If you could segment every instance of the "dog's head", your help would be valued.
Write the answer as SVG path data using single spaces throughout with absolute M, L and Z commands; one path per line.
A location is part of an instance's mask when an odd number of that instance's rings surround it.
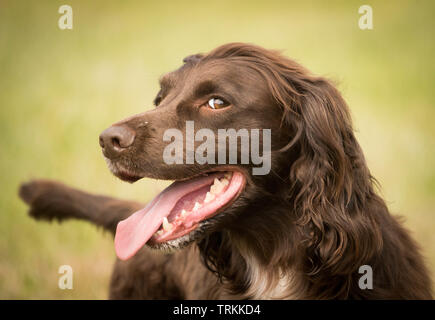
M 318 213 L 309 211 L 318 201 L 342 199 L 349 195 L 350 181 L 345 178 L 361 155 L 353 136 L 351 124 L 346 105 L 335 88 L 325 79 L 313 76 L 301 66 L 277 53 L 251 45 L 235 43 L 222 46 L 205 55 L 195 55 L 185 58 L 180 68 L 163 76 L 160 80 L 161 88 L 154 101 L 155 108 L 116 123 L 100 135 L 100 144 L 110 169 L 117 177 L 130 182 L 146 177 L 176 181 L 158 196 L 145 208 L 119 224 L 116 239 L 118 257 L 125 259 L 133 255 L 145 242 L 152 247 L 167 249 L 179 248 L 210 233 L 230 228 L 255 235 L 258 230 L 269 231 L 272 238 L 278 236 L 276 232 L 283 223 L 283 219 L 294 220 L 306 218 L 291 214 L 292 206 L 302 208 L 312 216 Z M 270 210 L 275 206 L 288 208 L 288 212 Z M 267 217 L 260 215 L 263 208 L 272 213 Z

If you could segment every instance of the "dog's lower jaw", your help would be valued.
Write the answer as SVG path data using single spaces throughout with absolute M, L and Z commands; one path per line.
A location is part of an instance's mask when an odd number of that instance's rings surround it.
M 198 227 L 189 233 L 178 238 L 159 243 L 151 241 L 147 242 L 146 246 L 152 249 L 165 253 L 173 253 L 177 251 L 181 250 L 187 247 L 193 243 L 201 239 L 206 234 L 206 230 L 205 230 L 207 226 L 212 224 L 211 222 L 206 220 L 201 222 Z
M 176 239 L 165 241 L 167 242 L 157 243 L 150 241 L 146 244 L 146 246 L 154 250 L 160 251 L 161 252 L 170 254 L 185 248 L 195 241 L 192 236 L 191 234 L 196 231 L 192 231 L 192 232 Z

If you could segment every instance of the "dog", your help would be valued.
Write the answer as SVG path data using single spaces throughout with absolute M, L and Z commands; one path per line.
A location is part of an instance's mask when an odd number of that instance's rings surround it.
M 147 205 L 83 192 L 54 181 L 36 180 L 21 184 L 19 195 L 30 206 L 29 213 L 34 219 L 60 221 L 72 218 L 86 220 L 113 233 L 118 257 L 111 279 L 109 298 L 114 299 L 431 299 L 431 281 L 418 247 L 396 217 L 391 215 L 384 201 L 376 192 L 376 181 L 370 173 L 362 151 L 354 135 L 349 109 L 339 92 L 329 80 L 312 74 L 302 66 L 278 53 L 251 44 L 231 43 L 217 48 L 207 54 L 196 54 L 185 58 L 180 68 L 163 76 L 160 80 L 161 88 L 154 101 L 155 108 L 116 123 L 99 135 L 102 151 L 110 169 L 116 177 L 132 183 L 144 177 L 176 181 Z M 168 144 L 164 142 L 165 131 L 173 127 L 184 132 L 187 121 L 194 121 L 197 130 L 208 129 L 215 133 L 224 128 L 271 130 L 270 173 L 262 175 L 252 174 L 253 163 L 184 163 L 166 164 L 162 157 Z M 361 267 L 371 269 L 371 284 L 361 285 Z M 188 148 L 184 145 L 182 151 L 187 154 Z

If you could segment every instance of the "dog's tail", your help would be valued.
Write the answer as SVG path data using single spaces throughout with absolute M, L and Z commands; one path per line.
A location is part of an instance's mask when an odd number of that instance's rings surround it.
M 50 221 L 54 219 L 61 221 L 72 218 L 86 220 L 103 228 L 114 233 L 118 222 L 126 218 L 145 205 L 131 201 L 126 201 L 104 196 L 90 194 L 67 186 L 58 182 L 47 180 L 34 180 L 20 185 L 19 194 L 22 200 L 30 206 L 29 215 L 38 220 L 46 220 Z

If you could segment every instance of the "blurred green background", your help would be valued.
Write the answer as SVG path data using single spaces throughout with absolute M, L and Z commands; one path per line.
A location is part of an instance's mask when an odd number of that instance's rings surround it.
M 272 49 L 278 49 L 318 74 L 329 77 L 336 81 L 351 109 L 358 138 L 364 150 L 372 172 L 382 185 L 382 192 L 392 212 L 406 217 L 406 224 L 423 248 L 431 270 L 435 270 L 435 138 L 435 93 L 434 1 L 244 1 L 81 1 L 75 0 L 53 1 L 0 1 L 0 298 L 85 299 L 107 299 L 108 283 L 115 256 L 111 236 L 86 223 L 75 221 L 62 224 L 36 222 L 26 216 L 26 206 L 16 197 L 19 182 L 38 177 L 52 178 L 89 191 L 147 201 L 167 184 L 146 179 L 132 185 L 121 182 L 110 174 L 102 157 L 98 143 L 98 134 L 113 122 L 151 107 L 151 102 L 158 89 L 157 79 L 162 74 L 178 67 L 186 55 L 208 51 L 219 45 L 234 41 L 250 42 Z M 74 271 L 74 290 L 60 290 L 57 285 L 59 265 L 70 264 Z M 363 31 L 358 28 L 358 9 L 363 3 L 373 6 L 374 29 Z M 58 9 L 63 3 L 73 7 L 73 30 L 59 30 L 58 25 Z

